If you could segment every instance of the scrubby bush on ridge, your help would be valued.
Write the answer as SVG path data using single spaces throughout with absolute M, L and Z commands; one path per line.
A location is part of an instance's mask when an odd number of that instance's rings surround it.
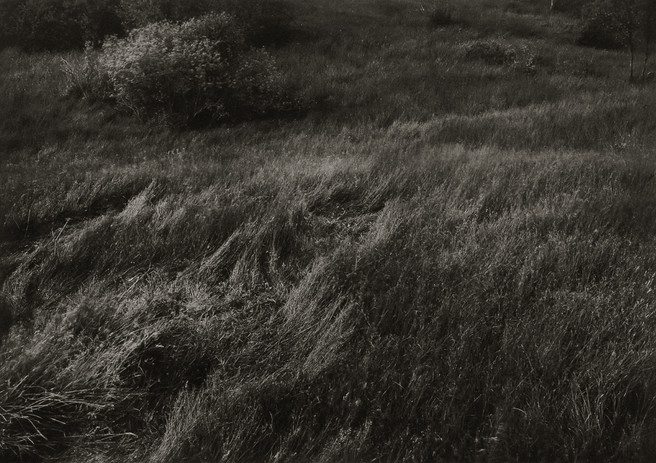
M 104 43 L 100 51 L 88 50 L 84 67 L 71 70 L 75 86 L 90 97 L 112 100 L 119 106 L 141 116 L 163 115 L 177 122 L 192 123 L 262 116 L 268 112 L 284 110 L 286 106 L 281 75 L 270 55 L 263 50 L 253 49 L 247 45 L 242 28 L 233 17 L 225 13 L 214 13 L 180 23 L 158 22 L 134 30 L 125 38 L 111 38 Z

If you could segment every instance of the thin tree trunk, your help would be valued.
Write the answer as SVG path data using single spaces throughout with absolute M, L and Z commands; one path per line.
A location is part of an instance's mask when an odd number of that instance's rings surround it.
M 630 44 L 630 79 L 629 79 L 632 83 L 634 80 L 634 69 L 635 55 L 635 51 L 633 45 L 634 44 Z
M 645 47 L 645 55 L 643 63 L 642 75 L 641 79 L 643 80 L 646 78 L 648 61 L 650 57 L 651 53 L 651 48 L 648 44 Z

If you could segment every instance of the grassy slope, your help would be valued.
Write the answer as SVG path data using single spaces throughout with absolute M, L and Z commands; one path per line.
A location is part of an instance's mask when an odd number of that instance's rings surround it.
M 654 451 L 655 353 L 656 167 L 652 151 L 656 126 L 654 89 L 626 85 L 623 55 L 573 48 L 566 19 L 503 11 L 498 2 L 484 2 L 466 14 L 469 26 L 429 29 L 421 2 L 317 1 L 299 6 L 299 21 L 310 34 L 276 51 L 285 69 L 317 106 L 298 120 L 258 122 L 197 132 L 175 132 L 60 97 L 59 56 L 1 53 L 0 95 L 0 297 L 0 456 L 59 456 L 72 461 L 124 461 L 129 457 L 157 461 L 425 461 L 435 458 L 636 458 Z M 530 48 L 542 57 L 536 74 L 464 58 L 461 43 L 501 32 L 509 43 Z M 515 2 L 513 12 L 534 13 L 532 6 Z

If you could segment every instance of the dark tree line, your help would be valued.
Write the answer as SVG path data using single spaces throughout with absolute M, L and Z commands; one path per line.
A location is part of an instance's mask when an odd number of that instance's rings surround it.
M 579 40 L 579 44 L 601 48 L 625 48 L 630 52 L 629 71 L 629 78 L 633 80 L 646 78 L 649 61 L 653 53 L 656 40 L 656 0 L 591 0 L 586 2 L 576 1 L 569 3 L 559 0 L 550 0 L 551 11 L 576 8 L 582 18 L 582 30 Z M 642 65 L 640 70 L 637 63 L 641 55 Z

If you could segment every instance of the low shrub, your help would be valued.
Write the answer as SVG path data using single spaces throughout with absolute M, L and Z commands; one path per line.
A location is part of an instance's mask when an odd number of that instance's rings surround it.
M 219 0 L 213 3 L 215 9 L 227 12 L 235 17 L 243 25 L 246 36 L 248 42 L 256 46 L 278 46 L 289 42 L 300 33 L 294 26 L 295 13 L 292 5 L 287 0 Z
M 382 0 L 377 3 L 377 8 L 383 16 L 397 20 L 402 20 L 406 11 L 406 5 L 396 0 Z
M 85 62 L 69 71 L 73 88 L 93 98 L 110 99 L 119 106 L 141 116 L 164 116 L 177 123 L 191 124 L 256 117 L 286 108 L 281 75 L 270 55 L 262 50 L 250 48 L 246 42 L 243 31 L 234 18 L 226 13 L 213 13 L 181 23 L 158 22 L 131 31 L 126 38 L 109 38 L 99 51 L 88 50 Z
M 552 5 L 552 11 L 569 14 L 572 15 L 577 16 L 581 14 L 581 11 L 593 0 L 555 0 Z
M 602 49 L 618 49 L 622 47 L 622 41 L 620 37 L 621 25 L 618 20 L 617 15 L 606 1 L 596 1 L 588 4 L 582 11 L 582 25 L 580 34 L 577 43 L 580 45 Z
M 520 1 L 515 0 L 511 0 L 503 6 L 503 12 L 519 15 L 528 14 L 532 14 L 536 13 L 536 6 L 540 6 L 532 3 L 527 3 Z
M 17 38 L 18 30 L 16 27 L 16 14 L 18 10 L 19 0 L 0 0 L 0 49 L 6 48 L 17 43 Z
M 514 59 L 510 65 L 511 69 L 517 72 L 531 74 L 537 72 L 540 65 L 546 64 L 546 60 L 542 57 L 536 54 L 526 47 L 521 47 L 516 51 Z

